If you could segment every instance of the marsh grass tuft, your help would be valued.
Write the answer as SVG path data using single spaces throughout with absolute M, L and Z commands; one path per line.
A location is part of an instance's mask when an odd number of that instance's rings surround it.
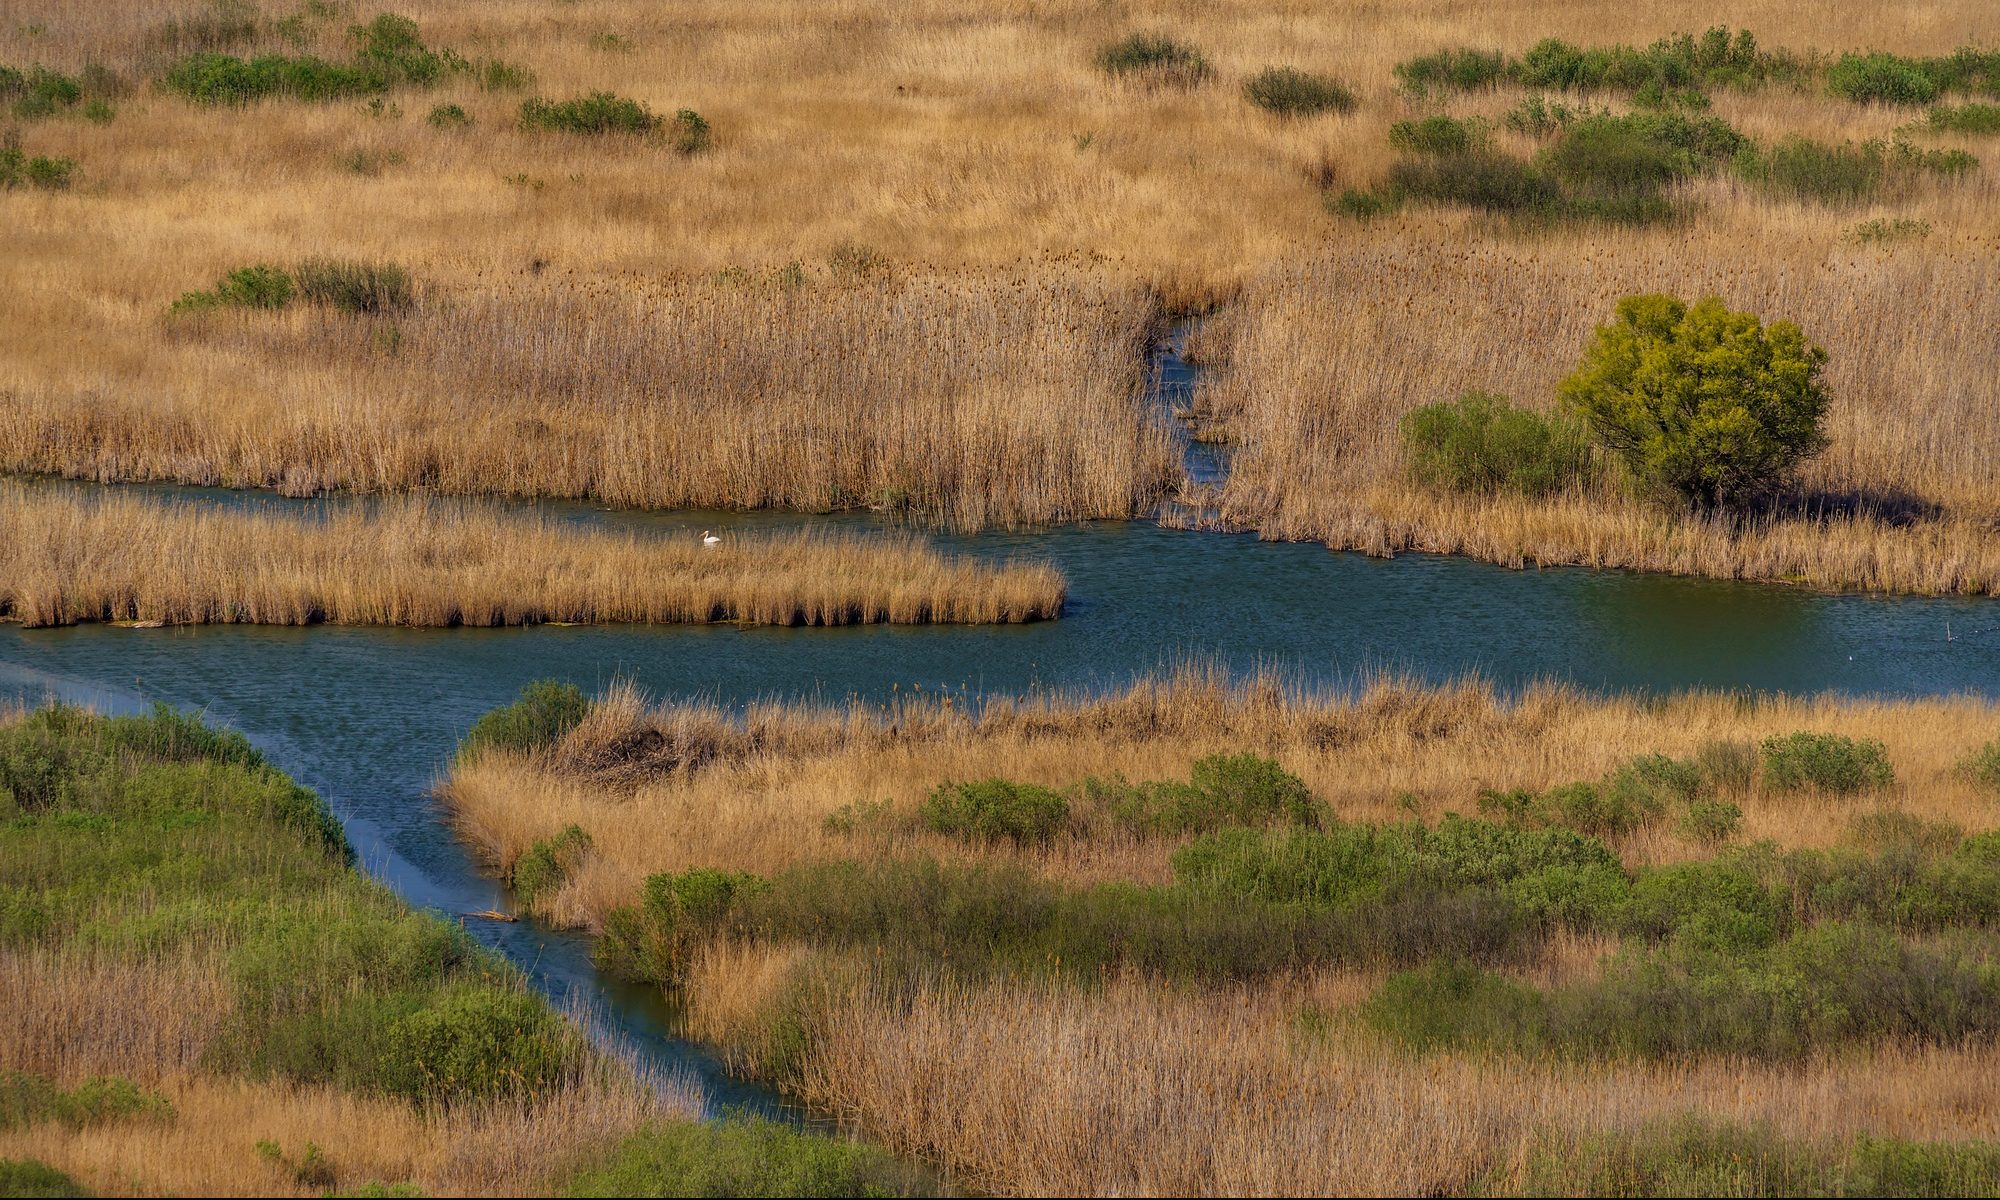
M 1139 32 L 1101 47 L 1094 59 L 1100 70 L 1115 79 L 1135 81 L 1149 87 L 1193 88 L 1207 82 L 1215 74 L 1205 56 L 1197 49 L 1164 34 Z

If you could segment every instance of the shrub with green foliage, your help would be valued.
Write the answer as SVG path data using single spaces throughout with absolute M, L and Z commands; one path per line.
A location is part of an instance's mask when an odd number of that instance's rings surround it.
M 1457 118 L 1440 114 L 1413 121 L 1408 120 L 1395 122 L 1390 128 L 1389 139 L 1393 147 L 1411 153 L 1442 156 L 1465 154 L 1484 145 L 1490 137 L 1484 121 L 1479 118 Z
M 524 101 L 519 112 L 520 126 L 531 131 L 552 131 L 596 136 L 613 133 L 636 135 L 650 134 L 660 127 L 662 119 L 641 102 L 601 90 L 585 96 L 559 101 L 536 97 Z
M 1842 56 L 1827 72 L 1827 87 L 1833 95 L 1857 102 L 1870 103 L 1917 104 L 1928 103 L 1938 98 L 1941 88 L 1919 61 L 1888 53 L 1850 54 Z
M 1513 406 L 1505 397 L 1472 391 L 1454 402 L 1439 402 L 1417 408 L 1405 415 L 1400 425 L 1409 474 L 1418 485 L 1442 491 L 1483 495 L 1507 492 L 1543 497 L 1584 483 L 1590 478 L 1590 453 L 1579 424 L 1559 414 L 1553 418 Z
M 1547 1129 L 1532 1140 L 1517 1187 L 1522 1195 L 1657 1197 L 1702 1196 L 1975 1196 L 1992 1194 L 2000 1184 L 2000 1146 L 1990 1142 L 1920 1142 L 1862 1134 L 1846 1141 L 1816 1141 L 1784 1137 L 1760 1125 L 1743 1125 L 1690 1114 L 1630 1128 L 1587 1132 L 1573 1128 Z
M 1917 219 L 1901 218 L 1874 218 L 1857 224 L 1848 231 L 1847 237 L 1854 242 L 1865 245 L 1877 245 L 1919 239 L 1929 236 L 1932 228 L 1929 222 Z
M 433 107 L 425 122 L 433 128 L 444 129 L 459 128 L 472 124 L 471 119 L 463 107 L 455 103 L 443 103 Z
M 553 837 L 536 841 L 514 862 L 508 882 L 524 903 L 532 906 L 537 898 L 561 886 L 580 865 L 592 847 L 591 836 L 578 825 L 571 824 Z
M 332 63 L 314 56 L 267 55 L 247 60 L 231 55 L 211 52 L 192 54 L 173 65 L 162 78 L 163 87 L 195 103 L 238 106 L 276 97 L 315 102 L 325 102 L 384 92 L 390 82 L 369 67 Z
M 1107 813 L 1114 823 L 1139 833 L 1176 835 L 1208 832 L 1227 827 L 1281 823 L 1311 828 L 1322 824 L 1323 809 L 1302 780 L 1273 760 L 1251 753 L 1210 755 L 1194 762 L 1188 782 L 1160 781 L 1133 785 L 1120 780 L 1088 779 L 1079 790 L 1086 803 Z
M 1728 311 L 1719 298 L 1708 297 L 1691 306 L 1666 295 L 1645 295 L 1620 300 L 1614 324 L 1600 327 L 1577 370 L 1558 387 L 1563 403 L 1587 425 L 1598 444 L 1621 460 L 1631 478 L 1641 489 L 1701 506 L 1726 507 L 1745 505 L 1785 485 L 1801 462 L 1825 449 L 1821 424 L 1828 400 L 1819 378 L 1826 352 L 1806 341 L 1796 324 L 1780 320 L 1766 327 L 1753 314 Z
M 41 1122 L 56 1122 L 76 1129 L 121 1120 L 164 1120 L 173 1117 L 173 1105 L 164 1095 L 141 1088 L 130 1081 L 115 1077 L 94 1077 L 66 1091 L 42 1075 L 24 1072 L 0 1072 L 0 1130 L 20 1129 Z
M 1403 158 L 1391 165 L 1387 183 L 1389 193 L 1395 200 L 1454 205 L 1497 215 L 1554 215 L 1559 212 L 1562 196 L 1554 182 L 1533 169 L 1529 163 L 1509 155 L 1479 149 L 1465 154 Z
M 52 116 L 73 109 L 84 100 L 86 93 L 83 79 L 37 66 L 25 71 L 0 65 L 0 102 L 6 102 L 13 116 L 25 120 L 35 120 Z
M 1116 79 L 1132 80 L 1146 85 L 1189 88 L 1206 83 L 1214 71 L 1200 51 L 1163 34 L 1140 32 L 1101 47 L 1094 58 L 1097 68 Z
M 712 139 L 712 131 L 708 122 L 698 113 L 691 109 L 680 109 L 669 125 L 669 141 L 675 151 L 683 155 L 692 155 L 707 149 Z
M 1269 67 L 1250 77 L 1244 84 L 1244 97 L 1252 105 L 1281 116 L 1310 116 L 1328 112 L 1350 113 L 1358 104 L 1353 94 L 1342 82 L 1330 75 L 1306 72 L 1290 67 Z
M 1503 52 L 1460 48 L 1448 48 L 1396 64 L 1393 72 L 1404 87 L 1421 94 L 1434 87 L 1464 91 L 1492 88 L 1505 77 L 1507 61 Z
M 807 1133 L 754 1116 L 719 1122 L 690 1122 L 651 1125 L 620 1142 L 611 1152 L 581 1168 L 560 1189 L 562 1195 L 578 1197 L 727 1196 L 816 1197 L 935 1195 L 936 1184 L 921 1170 L 867 1144 L 839 1136 Z
M 2000 793 L 2000 738 L 1996 738 L 1972 753 L 1960 766 L 1960 771 L 1965 777 L 1990 790 Z
M 1834 206 L 1857 204 L 1893 185 L 1906 192 L 1915 180 L 1927 177 L 1954 178 L 1978 167 L 1977 159 L 1963 150 L 1922 149 L 1905 141 L 1830 144 L 1794 135 L 1763 151 L 1746 151 L 1735 160 L 1738 175 L 1770 195 Z
M 0 189 L 12 189 L 25 186 L 45 190 L 66 190 L 77 164 L 71 159 L 40 156 L 29 157 L 13 136 L 0 140 Z
M 2000 104 L 1988 103 L 1968 103 L 1955 106 L 1945 105 L 1931 108 L 1925 115 L 1929 128 L 1935 132 L 1981 135 L 2000 134 Z
M 531 1097 L 551 1091 L 585 1054 L 580 1035 L 534 994 L 482 985 L 454 985 L 420 1009 L 403 1017 L 391 1028 L 384 1083 L 386 1092 L 420 1103 L 445 1104 Z
M 461 753 L 470 756 L 488 748 L 495 748 L 529 752 L 553 746 L 578 725 L 589 712 L 590 702 L 575 685 L 553 680 L 540 680 L 526 686 L 517 702 L 485 713 L 474 723 L 461 743 Z
M 1893 770 L 1880 740 L 1858 740 L 1835 734 L 1822 734 L 1799 731 L 1788 735 L 1767 737 L 1762 743 L 1764 785 L 1778 791 L 1792 791 L 1810 788 L 1833 794 L 1849 794 L 1887 788 L 1893 782 Z
M 1806 66 L 1791 55 L 1761 51 L 1750 31 L 1713 27 L 1701 34 L 1678 33 L 1641 48 L 1623 44 L 1583 48 L 1556 38 L 1546 38 L 1515 59 L 1496 51 L 1449 49 L 1402 62 L 1394 71 L 1405 86 L 1421 92 L 1433 87 L 1461 90 L 1485 89 L 1505 81 L 1525 87 L 1560 90 L 1614 90 L 1660 96 L 1668 92 L 1717 87 L 1752 87 L 1773 78 L 1794 79 L 1802 74 Z
M 933 789 L 922 804 L 919 815 L 924 826 L 934 832 L 970 840 L 991 842 L 1005 840 L 1020 845 L 1042 845 L 1053 839 L 1069 818 L 1069 802 L 1061 793 L 1048 788 L 994 778 L 981 781 L 943 784 Z
M 86 1197 L 94 1195 L 64 1172 L 36 1160 L 0 1158 L 0 1195 L 11 1197 L 57 1198 Z

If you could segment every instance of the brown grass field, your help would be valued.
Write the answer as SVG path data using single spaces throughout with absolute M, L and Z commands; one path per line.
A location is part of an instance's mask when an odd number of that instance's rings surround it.
M 709 548 L 693 533 L 678 539 L 581 531 L 544 518 L 510 517 L 447 501 L 393 499 L 374 511 L 348 510 L 318 518 L 236 512 L 197 504 L 161 504 L 115 495 L 90 496 L 0 481 L 0 617 L 34 627 L 95 621 L 438 626 L 605 622 L 732 622 L 787 625 L 1029 621 L 1059 616 L 1066 586 L 1059 572 L 1043 563 L 990 566 L 942 556 L 912 537 L 730 536 Z
M 1375 184 L 1389 165 L 1388 124 L 1439 108 L 1396 91 L 1393 64 L 1447 44 L 1523 49 L 1541 37 L 1638 42 L 1724 20 L 1786 50 L 1937 52 L 2000 41 L 2000 15 L 1979 0 L 1878 7 L 1753 0 L 1731 5 L 1510 2 L 1123 4 L 683 4 L 406 3 L 429 44 L 526 65 L 539 77 L 528 93 L 485 93 L 466 81 L 394 93 L 379 116 L 357 102 L 198 108 L 149 85 L 178 52 L 160 29 L 204 9 L 0 1 L 0 63 L 106 66 L 131 88 L 108 125 L 66 116 L 22 125 L 25 149 L 78 160 L 72 189 L 0 193 L 11 245 L 0 261 L 0 466 L 98 479 L 580 497 L 651 506 L 889 507 L 962 528 L 1149 514 L 1179 479 L 1167 433 L 1140 394 L 1143 346 L 1168 310 L 1224 305 L 1203 345 L 1217 372 L 1205 402 L 1241 449 L 1222 509 L 1231 525 L 1378 553 L 1435 548 L 1507 562 L 1574 562 L 1878 590 L 1992 592 L 1998 587 L 1990 469 L 1996 338 L 1994 170 L 1847 210 L 1768 200 L 1724 178 L 1690 185 L 1700 210 L 1686 228 L 1531 231 L 1450 211 L 1415 209 L 1367 225 L 1327 215 L 1321 191 Z M 1389 450 L 1403 410 L 1478 385 L 1539 406 L 1618 293 L 1705 290 L 1801 325 L 1831 350 L 1833 448 L 1804 481 L 1819 513 L 1742 530 L 1667 517 L 1606 494 L 1541 505 L 1446 502 L 1403 486 Z M 172 300 L 240 265 L 332 255 L 404 263 L 419 283 L 414 310 L 372 319 L 311 310 L 166 319 Z M 597 88 L 708 117 L 715 144 L 690 159 L 644 143 L 519 131 L 521 95 L 571 96 Z M 1758 139 L 1887 137 L 1915 113 L 1774 88 L 1715 96 L 1715 112 Z M 1137 29 L 1164 30 L 1203 49 L 1216 76 L 1191 90 L 1118 84 L 1091 65 L 1098 46 Z M 1353 114 L 1284 121 L 1243 102 L 1242 79 L 1274 63 L 1337 74 L 1361 100 Z M 1929 222 L 1929 237 L 1864 249 L 1848 231 L 1878 215 Z M 305 47 L 336 58 L 355 11 L 307 26 Z M 473 124 L 437 130 L 423 116 L 442 101 L 463 105 Z M 266 4 L 262 31 L 234 50 L 288 50 Z M 1518 97 L 1504 88 L 1449 107 L 1498 113 Z M 1992 139 L 1923 137 L 1992 158 Z
M 1530 1148 L 1694 1111 L 1805 1138 L 1994 1139 L 2000 1127 L 1986 1084 L 1995 1063 L 1991 1044 L 1928 1048 L 1893 1045 L 1822 1055 L 1792 1065 L 1713 1058 L 1666 1062 L 1512 1057 L 1454 1050 L 1411 1059 L 1348 1017 L 1384 975 L 1361 966 L 1203 989 L 1128 974 L 1087 987 L 996 979 L 884 987 L 842 953 L 781 943 L 710 943 L 697 959 L 683 993 L 689 1030 L 755 1071 L 773 1006 L 807 1002 L 812 1050 L 788 1075 L 805 1097 L 901 1149 L 943 1163 L 977 1186 L 1028 1194 L 1446 1194 L 1519 1184 Z M 562 744 L 535 756 L 489 752 L 456 768 L 440 792 L 467 839 L 499 869 L 572 822 L 592 834 L 594 847 L 537 910 L 555 923 L 594 928 L 609 908 L 634 900 L 645 874 L 698 866 L 766 873 L 820 858 L 878 861 L 915 854 L 1014 863 L 1065 881 L 1164 881 L 1177 839 L 1123 835 L 1085 823 L 1042 849 L 976 848 L 922 830 L 914 806 L 938 782 L 998 776 L 1063 787 L 1089 775 L 1180 779 L 1197 755 L 1248 748 L 1274 756 L 1348 820 L 1391 820 L 1472 811 L 1478 788 L 1538 788 L 1598 775 L 1639 752 L 1689 753 L 1701 743 L 1806 729 L 1882 739 L 1896 772 L 1893 790 L 1865 799 L 1744 791 L 1742 839 L 1813 848 L 1839 843 L 1855 814 L 1884 809 L 1982 831 L 2000 825 L 2000 809 L 1957 765 L 2000 727 L 2000 709 L 1983 700 L 1868 701 L 1711 695 L 1606 699 L 1546 686 L 1507 700 L 1476 684 L 1430 690 L 1384 681 L 1347 700 L 1302 695 L 1269 680 L 1237 683 L 1191 671 L 1096 700 L 1038 697 L 969 714 L 951 697 L 916 696 L 876 710 L 755 707 L 738 720 L 695 703 L 648 708 L 630 689 L 614 690 Z M 1591 975 L 1616 943 L 1565 935 L 1513 970 L 1543 985 Z M 1714 853 L 1670 830 L 1645 829 L 1610 842 L 1631 866 L 1681 861 Z M 845 833 L 826 821 L 860 799 L 883 807 Z

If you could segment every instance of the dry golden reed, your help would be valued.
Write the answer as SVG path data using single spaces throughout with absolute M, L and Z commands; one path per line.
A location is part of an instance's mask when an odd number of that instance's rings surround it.
M 312 516 L 266 514 L 0 482 L 0 617 L 33 626 L 107 620 L 192 624 L 518 625 L 545 622 L 736 622 L 785 625 L 1027 621 L 1059 616 L 1066 586 L 1059 571 L 1045 564 L 990 565 L 942 555 L 914 538 L 805 535 L 729 537 L 711 548 L 694 532 L 677 538 L 616 534 L 442 501 L 394 500 Z

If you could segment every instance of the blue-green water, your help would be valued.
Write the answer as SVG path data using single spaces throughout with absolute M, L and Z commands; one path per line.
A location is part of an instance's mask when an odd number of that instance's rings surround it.
M 115 710 L 157 700 L 197 709 L 248 734 L 277 764 L 323 794 L 345 821 L 366 865 L 415 904 L 458 913 L 507 905 L 442 822 L 428 792 L 469 724 L 537 678 L 560 677 L 590 688 L 628 677 L 656 696 L 739 702 L 762 697 L 873 698 L 912 684 L 984 692 L 1109 687 L 1185 660 L 1282 671 L 1306 683 L 1336 688 L 1383 669 L 1437 682 L 1476 673 L 1503 687 L 1551 677 L 1606 691 L 1661 691 L 1697 687 L 1882 694 L 2000 693 L 2000 602 L 1829 596 L 1778 587 L 1580 570 L 1513 571 L 1459 559 L 1412 555 L 1386 561 L 1246 536 L 1179 532 L 1139 523 L 1104 523 L 1027 533 L 937 538 L 943 548 L 988 558 L 1045 557 L 1068 574 L 1072 596 L 1062 620 L 1025 626 L 802 629 L 630 626 L 478 630 L 216 627 L 141 630 L 96 626 L 38 631 L 0 625 L 0 699 L 58 695 Z M 699 1075 L 717 1102 L 769 1103 L 763 1094 L 731 1084 L 700 1052 L 674 1039 L 652 998 L 598 980 L 582 939 L 532 926 L 472 921 L 471 927 L 557 996 L 580 992 L 653 1062 Z M 546 506 L 540 510 L 573 522 L 693 538 L 706 526 L 729 531 L 815 525 L 873 527 L 872 518 L 602 512 L 583 506 Z M 334 502 L 293 502 L 263 494 L 146 489 L 192 501 L 310 513 Z

